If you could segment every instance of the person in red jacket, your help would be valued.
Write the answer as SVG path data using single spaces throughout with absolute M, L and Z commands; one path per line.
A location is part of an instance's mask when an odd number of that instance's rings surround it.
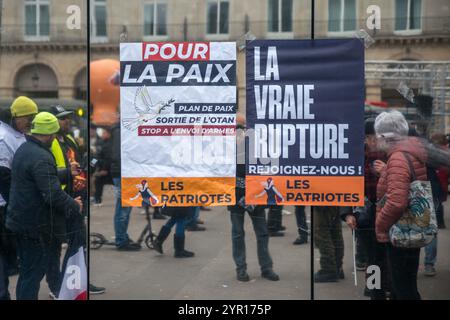
M 402 114 L 398 111 L 382 112 L 375 120 L 375 130 L 379 147 L 387 153 L 388 160 L 385 166 L 381 169 L 379 181 L 377 187 L 377 200 L 385 199 L 384 206 L 377 206 L 377 211 L 375 224 L 377 241 L 381 243 L 386 243 L 387 257 L 392 284 L 392 298 L 402 300 L 421 300 L 417 285 L 417 276 L 420 254 L 420 248 L 403 248 L 395 247 L 390 243 L 389 230 L 403 216 L 408 204 L 409 186 L 413 175 L 409 168 L 407 157 L 409 157 L 417 179 L 424 181 L 428 180 L 426 166 L 426 152 L 424 147 L 417 137 L 408 137 L 408 123 Z

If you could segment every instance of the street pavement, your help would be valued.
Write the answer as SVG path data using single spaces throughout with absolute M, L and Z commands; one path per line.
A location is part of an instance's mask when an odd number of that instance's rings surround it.
M 91 295 L 91 299 L 195 299 L 239 299 L 311 299 L 310 278 L 310 244 L 297 246 L 291 244 L 297 235 L 294 207 L 284 207 L 283 224 L 287 229 L 284 237 L 271 237 L 269 247 L 274 263 L 274 269 L 280 276 L 280 281 L 274 282 L 261 278 L 256 253 L 256 240 L 249 217 L 246 215 L 246 235 L 248 271 L 252 281 L 243 283 L 236 280 L 231 248 L 231 226 L 229 213 L 225 207 L 217 207 L 210 211 L 201 211 L 201 218 L 205 223 L 206 231 L 198 232 L 186 232 L 186 248 L 195 252 L 195 257 L 187 259 L 174 259 L 172 233 L 164 244 L 164 256 L 144 246 L 142 250 L 137 252 L 119 252 L 112 246 L 104 246 L 97 250 L 90 250 L 90 282 L 98 286 L 106 287 L 106 293 L 99 295 Z M 336 283 L 314 284 L 314 299 L 337 299 L 366 300 L 363 294 L 364 284 L 364 272 L 357 271 L 357 287 L 354 282 L 353 271 L 352 238 L 349 228 L 342 223 L 345 247 L 344 266 L 345 279 Z M 437 273 L 436 277 L 425 277 L 423 273 L 423 249 L 421 256 L 421 264 L 418 276 L 419 290 L 423 299 L 450 299 L 450 229 L 439 230 L 438 242 Z M 90 231 L 102 233 L 109 239 L 113 239 L 114 200 L 112 186 L 105 186 L 103 207 L 91 207 L 91 216 Z M 141 208 L 133 208 L 130 221 L 129 232 L 132 239 L 136 241 L 146 222 Z M 44 278 L 38 299 L 49 300 L 49 291 Z M 165 220 L 152 220 L 154 233 L 158 232 Z M 10 292 L 14 298 L 17 275 L 10 278 Z M 446 223 L 450 228 L 450 206 L 448 201 L 445 205 Z M 319 253 L 315 249 L 314 254 L 315 270 L 319 270 Z M 309 222 L 309 209 L 306 214 Z
M 237 281 L 231 249 L 231 228 L 230 215 L 225 206 L 208 211 L 201 211 L 201 219 L 205 221 L 206 231 L 186 232 L 186 249 L 196 252 L 195 257 L 187 259 L 174 259 L 173 254 L 173 231 L 164 244 L 164 256 L 144 247 L 140 252 L 121 252 L 110 246 L 105 246 L 97 250 L 90 250 L 90 272 L 91 282 L 97 285 L 106 287 L 106 294 L 90 297 L 94 299 L 270 299 L 310 299 L 310 245 L 294 246 L 292 243 L 297 236 L 294 212 L 293 208 L 287 208 L 290 214 L 283 215 L 283 224 L 288 228 L 284 237 L 270 238 L 269 248 L 274 262 L 274 270 L 280 275 L 280 281 L 274 282 L 261 278 L 256 252 L 256 240 L 249 217 L 246 216 L 246 235 L 248 272 L 252 281 L 245 283 Z M 103 207 L 91 209 L 91 232 L 100 232 L 110 239 L 114 236 L 113 227 L 113 218 L 114 214 L 112 188 L 105 188 Z M 133 208 L 128 234 L 135 241 L 146 224 L 145 216 L 140 214 L 141 208 Z M 157 233 L 164 221 L 160 220 L 152 220 L 153 230 Z
M 274 269 L 280 275 L 281 281 L 271 282 L 260 277 L 256 253 L 256 242 L 250 219 L 246 216 L 247 260 L 251 282 L 243 283 L 236 280 L 231 250 L 231 225 L 228 211 L 222 206 L 209 211 L 202 211 L 201 217 L 205 222 L 206 232 L 186 232 L 186 248 L 195 252 L 196 256 L 191 259 L 173 259 L 173 248 L 171 235 L 164 244 L 164 256 L 144 247 L 140 252 L 119 252 L 113 246 L 90 251 L 90 270 L 91 282 L 107 288 L 107 292 L 103 295 L 91 296 L 92 299 L 284 299 L 311 299 L 310 281 L 310 245 L 293 246 L 292 242 L 297 236 L 294 207 L 284 207 L 283 222 L 287 229 L 284 237 L 270 237 L 270 252 L 274 261 Z M 344 268 L 346 278 L 337 283 L 315 284 L 314 289 L 315 299 L 349 299 L 364 300 L 368 298 L 363 295 L 364 283 L 364 272 L 357 271 L 357 287 L 355 284 L 353 271 L 352 236 L 348 227 L 342 223 L 345 247 Z M 431 278 L 423 276 L 423 264 L 418 276 L 419 289 L 423 299 L 450 299 L 450 254 L 449 256 L 450 231 L 446 229 L 439 232 L 438 257 L 436 266 L 438 274 Z M 101 232 L 111 240 L 113 236 L 113 204 L 112 189 L 108 188 L 105 192 L 104 206 L 91 209 L 91 232 Z M 140 214 L 141 208 L 133 208 L 129 233 L 135 241 L 145 224 L 145 217 Z M 153 228 L 156 233 L 164 222 L 160 220 L 153 220 Z M 314 250 L 315 271 L 319 269 L 319 252 Z M 447 215 L 446 223 L 450 227 L 450 222 Z M 450 212 L 448 203 L 445 212 Z M 423 249 L 420 262 L 423 263 Z M 309 222 L 309 209 L 307 212 Z

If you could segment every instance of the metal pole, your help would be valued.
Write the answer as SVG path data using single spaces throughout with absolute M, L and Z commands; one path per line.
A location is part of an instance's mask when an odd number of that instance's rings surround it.
M 3 0 L 0 0 L 0 46 L 2 43 L 2 38 L 3 28 L 2 23 L 3 7 Z
M 314 234 L 313 230 L 314 222 L 314 207 L 310 205 L 310 210 L 311 214 L 310 219 L 310 232 L 311 236 L 310 249 L 310 290 L 311 300 L 314 300 Z M 311 40 L 314 40 L 314 36 L 315 29 L 314 31 L 315 19 L 314 21 L 315 15 L 315 0 L 311 0 L 311 15 L 310 19 L 311 33 Z
M 86 65 L 86 89 L 87 121 L 88 130 L 87 139 L 88 146 L 87 151 L 88 155 L 87 176 L 90 177 L 90 173 L 91 169 L 90 162 L 91 157 L 90 150 L 90 127 L 90 116 L 91 118 L 90 109 L 91 111 L 90 102 L 90 41 L 90 24 L 91 20 L 90 11 L 90 0 L 86 0 Z M 87 255 L 86 259 L 87 267 L 87 296 L 89 300 L 90 268 L 90 241 L 89 243 L 90 237 L 89 238 L 90 230 L 90 216 L 91 218 L 89 200 L 90 202 L 90 185 L 88 182 L 86 191 L 87 193 L 87 231 L 86 238 L 87 236 L 86 247 Z
M 187 41 L 188 35 L 188 26 L 187 17 L 185 17 L 183 23 L 183 40 L 186 41 Z
M 311 0 L 311 16 L 310 20 L 311 20 L 310 24 L 311 28 L 311 40 L 314 40 L 315 38 L 315 32 L 314 27 L 315 23 L 314 18 L 315 20 L 315 0 Z

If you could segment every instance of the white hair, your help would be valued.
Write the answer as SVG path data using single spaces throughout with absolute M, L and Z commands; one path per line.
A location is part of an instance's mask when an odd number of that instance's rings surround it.
M 386 134 L 392 136 L 396 135 L 403 136 L 408 136 L 409 127 L 407 122 L 403 114 L 396 110 L 393 110 L 388 112 L 383 112 L 376 117 L 374 127 L 377 135 Z

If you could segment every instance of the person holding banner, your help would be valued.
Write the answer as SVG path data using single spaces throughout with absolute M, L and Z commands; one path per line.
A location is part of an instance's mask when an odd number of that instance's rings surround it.
M 136 251 L 141 249 L 141 246 L 130 239 L 127 231 L 132 207 L 122 207 L 121 190 L 121 147 L 120 124 L 117 124 L 111 128 L 112 144 L 111 169 L 115 191 L 116 199 L 114 220 L 115 240 L 116 248 L 120 251 Z
M 261 270 L 262 277 L 272 281 L 279 281 L 279 276 L 273 270 L 273 262 L 269 252 L 268 243 L 269 245 L 269 233 L 266 220 L 265 211 L 265 206 L 246 206 L 244 201 L 245 195 L 245 164 L 240 164 L 237 160 L 236 173 L 236 199 L 239 199 L 236 205 L 228 206 L 230 213 L 232 228 L 232 252 L 234 261 L 236 265 L 237 281 L 248 282 L 250 278 L 247 272 L 245 239 L 244 218 L 247 211 L 252 221 L 257 240 L 257 248 L 258 260 Z M 242 132 L 236 136 L 238 145 L 245 143 L 245 134 L 243 130 L 239 130 Z M 245 122 L 245 118 L 241 117 L 237 117 L 238 122 L 238 126 L 244 127 Z M 238 154 L 236 159 L 241 159 L 242 154 Z M 238 148 L 236 150 L 245 150 L 245 148 Z M 263 196 L 265 191 L 261 192 Z

